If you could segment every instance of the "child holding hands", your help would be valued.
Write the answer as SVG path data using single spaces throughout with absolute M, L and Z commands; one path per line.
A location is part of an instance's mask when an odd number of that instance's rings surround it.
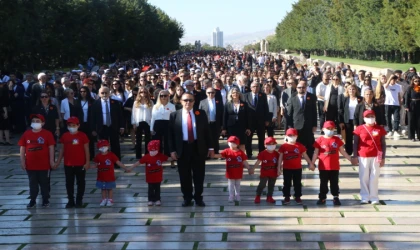
M 266 202 L 271 203 L 275 203 L 275 200 L 272 198 L 277 177 L 278 177 L 277 165 L 277 161 L 279 157 L 279 152 L 275 151 L 277 142 L 273 137 L 267 137 L 264 142 L 266 149 L 258 154 L 257 160 L 254 166 L 254 170 L 261 162 L 260 182 L 257 188 L 256 195 L 254 202 L 256 204 L 260 203 L 260 197 L 268 182 L 268 189 Z M 252 171 L 253 174 L 253 168 Z
M 159 152 L 160 146 L 160 140 L 152 140 L 147 145 L 148 149 L 148 153 L 132 166 L 130 170 L 142 164 L 145 164 L 145 169 L 146 181 L 148 184 L 148 206 L 154 206 L 152 205 L 160 206 L 161 204 L 160 189 L 161 183 L 163 179 L 163 168 L 162 164 L 166 161 L 172 161 L 172 158 L 165 155 Z
M 314 147 L 315 149 L 312 161 L 313 163 L 313 171 L 315 168 L 315 164 L 317 157 L 319 160 L 319 169 L 320 187 L 319 200 L 317 201 L 317 205 L 324 205 L 326 202 L 326 195 L 328 192 L 328 180 L 330 183 L 331 194 L 335 197 L 334 198 L 333 202 L 335 206 L 341 205 L 339 198 L 339 187 L 338 183 L 339 177 L 339 171 L 340 167 L 339 162 L 339 152 L 347 159 L 351 162 L 351 157 L 347 154 L 343 146 L 344 144 L 338 137 L 333 135 L 334 134 L 335 124 L 333 121 L 326 121 L 323 126 L 324 135 L 318 138 L 314 143 Z
M 286 132 L 286 136 L 287 142 L 278 149 L 280 154 L 278 162 L 278 172 L 279 176 L 283 172 L 284 185 L 283 186 L 283 193 L 284 199 L 283 204 L 286 205 L 290 203 L 290 194 L 292 179 L 293 179 L 295 202 L 298 204 L 302 204 L 301 195 L 302 197 L 302 187 L 301 183 L 302 175 L 302 166 L 301 159 L 302 157 L 306 160 L 309 165 L 311 170 L 315 169 L 314 168 L 313 163 L 307 154 L 305 146 L 300 143 L 296 141 L 298 133 L 296 129 L 290 127 Z
M 230 136 L 228 139 L 229 148 L 225 149 L 219 154 L 215 154 L 214 158 L 226 158 L 226 177 L 228 180 L 228 184 L 229 196 L 228 201 L 233 202 L 234 200 L 239 201 L 241 200 L 240 195 L 240 183 L 243 176 L 243 171 L 244 165 L 248 170 L 250 175 L 251 174 L 249 165 L 247 161 L 247 155 L 243 151 L 238 148 L 238 145 L 240 145 L 240 141 L 238 137 L 234 136 Z
M 91 166 L 91 168 L 97 168 L 97 178 L 96 187 L 102 190 L 102 200 L 99 206 L 111 206 L 114 204 L 113 199 L 113 194 L 112 189 L 116 188 L 114 168 L 114 164 L 116 164 L 127 171 L 127 169 L 114 153 L 109 152 L 109 142 L 106 140 L 100 140 L 97 144 L 100 153 L 96 155 L 94 159 L 95 165 Z

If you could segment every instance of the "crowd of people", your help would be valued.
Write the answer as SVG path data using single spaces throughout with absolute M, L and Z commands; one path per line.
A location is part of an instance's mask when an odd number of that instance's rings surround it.
M 122 167 L 120 142 L 129 139 L 139 163 L 152 166 L 150 174 L 160 174 L 162 161 L 169 161 L 174 169 L 177 164 L 185 206 L 191 205 L 193 199 L 198 206 L 205 206 L 202 196 L 206 159 L 216 157 L 226 159 L 240 151 L 240 161 L 227 162 L 227 169 L 248 167 L 251 173 L 261 163 L 261 182 L 254 202 L 259 203 L 262 191 L 268 182 L 269 195 L 267 202 L 273 202 L 272 189 L 278 175 L 284 174 L 284 205 L 290 202 L 290 188 L 293 180 L 295 201 L 301 204 L 301 157 L 306 159 L 311 170 L 315 169 L 315 161 L 319 159 L 321 186 L 318 204 L 325 204 L 328 180 L 334 197 L 334 204 L 338 205 L 338 152 L 359 166 L 362 203 L 377 203 L 379 170 L 384 164 L 386 148 L 385 137 L 402 137 L 408 131 L 408 139 L 414 142 L 420 139 L 420 80 L 415 67 L 406 72 L 396 70 L 390 76 L 381 75 L 375 80 L 370 72 L 352 69 L 350 65 L 320 65 L 316 62 L 312 65 L 300 64 L 287 57 L 251 52 L 226 51 L 179 54 L 160 58 L 147 58 L 137 61 L 117 62 L 111 65 L 97 65 L 96 71 L 76 70 L 69 72 L 41 72 L 35 77 L 30 73 L 23 75 L 18 72 L 0 73 L 1 85 L 0 144 L 10 145 L 10 133 L 25 133 L 20 140 L 22 166 L 28 173 L 31 190 L 31 201 L 28 207 L 34 207 L 39 185 L 44 199 L 43 205 L 48 206 L 49 170 L 57 168 L 63 157 L 69 201 L 66 207 L 82 207 L 85 171 L 91 167 L 89 162 L 94 160 L 99 172 L 112 171 L 105 181 L 114 182 L 108 185 L 99 176 L 97 187 L 108 191 L 115 187 L 115 178 L 111 178 L 115 164 Z M 149 205 L 160 205 L 160 185 L 149 186 Z M 274 130 L 284 131 L 286 143 L 280 146 L 278 155 L 270 155 L 275 151 Z M 240 181 L 229 181 L 229 201 L 239 200 Z M 108 159 L 95 156 L 95 144 L 99 139 L 98 148 L 114 155 Z M 103 192 L 102 205 L 113 204 L 111 192 Z M 229 138 L 229 148 L 235 152 L 220 149 L 220 140 Z M 255 133 L 258 140 L 258 156 L 253 155 L 252 140 Z M 57 160 L 51 148 L 57 143 L 62 144 Z M 254 168 L 247 166 L 246 159 L 258 159 Z M 46 158 L 41 162 L 32 162 L 41 151 Z M 74 195 L 74 178 L 78 185 L 76 201 Z M 273 162 L 267 166 L 267 151 Z M 154 176 L 152 184 L 158 183 L 161 178 Z M 32 171 L 48 171 L 40 176 Z M 314 139 L 317 132 L 324 140 Z M 41 130 L 42 137 L 34 138 Z M 265 175 L 263 169 L 270 169 Z

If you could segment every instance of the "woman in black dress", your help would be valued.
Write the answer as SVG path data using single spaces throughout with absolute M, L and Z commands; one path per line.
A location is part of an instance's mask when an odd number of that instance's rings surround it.
M 8 108 L 9 108 L 10 104 L 9 89 L 6 83 L 0 83 L 0 145 L 5 145 L 9 146 L 13 144 L 10 143 L 10 120 L 9 116 L 10 116 Z M 5 142 L 4 140 L 5 137 Z
M 58 137 L 60 135 L 59 118 L 57 107 L 51 103 L 50 96 L 48 95 L 47 90 L 42 90 L 40 96 L 39 104 L 37 106 L 33 107 L 32 112 L 34 114 L 39 114 L 43 115 L 45 119 L 45 123 L 43 127 L 45 129 L 49 131 L 54 135 Z
M 93 136 L 89 125 L 90 111 L 91 106 L 95 100 L 92 97 L 89 88 L 86 86 L 84 86 L 80 88 L 79 93 L 79 99 L 75 100 L 75 105 L 78 110 L 80 124 L 80 128 L 79 129 L 87 135 L 89 139 L 89 146 L 90 156 L 92 160 L 95 154 L 94 145 L 95 141 Z
M 9 96 L 10 96 L 11 114 L 10 119 L 12 123 L 13 132 L 17 133 L 21 133 L 25 131 L 26 129 L 25 105 L 25 89 L 22 83 L 21 82 L 15 83 L 14 81 L 10 80 L 8 83 L 10 93 Z
M 238 88 L 232 88 L 228 93 L 226 105 L 224 107 L 224 115 L 223 122 L 222 135 L 233 136 L 237 136 L 240 141 L 240 145 L 238 145 L 241 150 L 245 151 L 245 143 L 246 135 L 249 135 L 250 133 L 249 127 L 250 121 L 249 122 L 250 117 L 248 114 L 248 107 L 246 102 L 241 101 L 242 97 L 240 92 Z

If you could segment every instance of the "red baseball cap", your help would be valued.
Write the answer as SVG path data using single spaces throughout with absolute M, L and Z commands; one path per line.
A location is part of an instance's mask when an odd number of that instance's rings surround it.
M 70 124 L 71 123 L 79 125 L 80 123 L 78 118 L 73 116 L 74 117 L 71 117 L 67 119 L 67 124 Z
M 234 136 L 230 136 L 227 141 L 230 142 L 234 143 L 238 145 L 240 144 L 240 141 L 238 137 Z
M 371 115 L 376 116 L 374 111 L 372 110 L 366 110 L 365 112 L 364 110 L 363 117 L 368 117 L 366 116 Z
M 97 143 L 97 148 L 106 147 L 104 146 L 109 146 L 110 145 L 108 141 L 106 140 L 99 140 Z
M 264 141 L 264 143 L 265 145 L 274 144 L 272 143 L 277 144 L 276 140 L 274 139 L 276 138 L 271 137 L 267 137 Z
M 39 114 L 31 114 L 30 117 L 31 121 L 33 118 L 38 118 L 39 119 L 43 122 L 45 122 L 45 119 L 43 115 Z
M 297 137 L 298 133 L 297 130 L 294 128 L 289 128 L 286 132 L 286 136 L 296 135 Z
M 148 151 L 158 151 L 160 148 L 160 141 L 158 140 L 153 140 L 149 142 L 147 148 L 148 146 Z
M 335 128 L 335 123 L 332 121 L 325 121 L 323 125 L 323 128 Z

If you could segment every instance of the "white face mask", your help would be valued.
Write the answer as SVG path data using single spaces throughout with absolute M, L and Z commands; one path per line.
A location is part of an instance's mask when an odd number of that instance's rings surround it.
M 324 132 L 325 136 L 330 137 L 332 137 L 334 135 L 334 131 L 332 130 L 325 129 Z
M 297 138 L 297 136 L 286 136 L 287 141 L 291 143 L 292 143 L 296 142 Z
M 364 120 L 365 123 L 368 124 L 374 124 L 375 122 L 375 118 L 374 117 L 372 118 L 365 117 Z
M 107 152 L 109 148 L 107 147 L 102 147 L 98 149 L 100 150 L 99 151 L 103 153 Z
M 268 151 L 274 151 L 276 149 L 276 145 L 267 145 L 266 147 Z
M 38 130 L 42 128 L 42 124 L 40 123 L 36 123 L 32 122 L 31 125 L 32 128 L 36 130 Z
M 74 133 L 78 131 L 78 128 L 76 127 L 68 127 L 68 129 L 70 133 Z
M 230 142 L 228 142 L 228 146 L 232 149 L 237 148 L 237 144 Z
M 149 151 L 150 156 L 156 156 L 158 154 L 158 150 L 153 150 L 155 151 Z

